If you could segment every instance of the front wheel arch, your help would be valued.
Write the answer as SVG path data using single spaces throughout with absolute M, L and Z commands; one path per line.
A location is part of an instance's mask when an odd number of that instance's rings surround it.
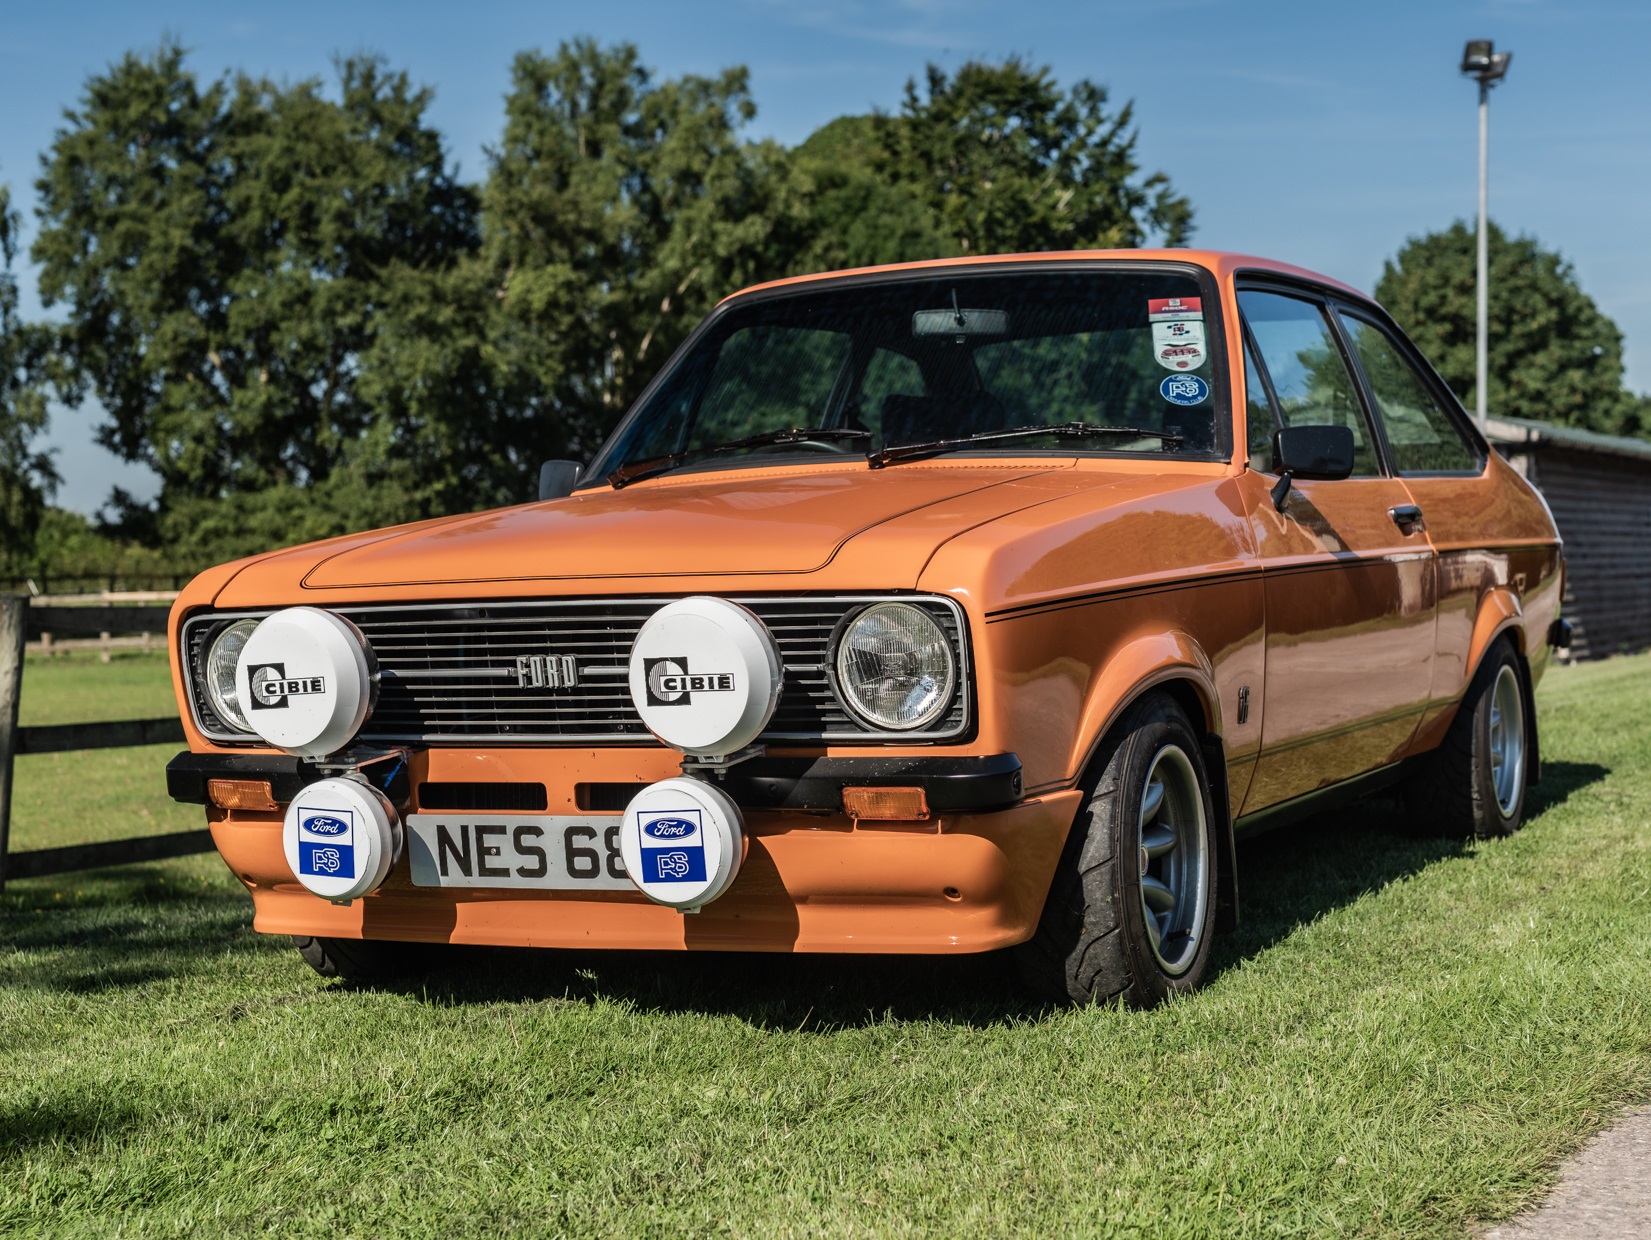
M 1209 964 L 1212 936 L 1219 931 L 1221 822 L 1202 729 L 1171 694 L 1155 687 L 1128 702 L 1100 746 L 1098 769 L 1086 772 L 1084 805 L 1078 810 L 1034 935 L 1014 950 L 1024 979 L 1044 998 L 1083 1003 L 1119 999 L 1135 1007 L 1149 1007 L 1199 986 Z M 1185 778 L 1154 783 L 1155 774 L 1165 762 Z M 1171 961 L 1159 949 L 1182 939 L 1185 954 Z M 1187 874 L 1200 874 L 1194 905 L 1188 906 Z M 1178 782 L 1179 794 L 1167 795 Z
M 1233 814 L 1224 741 L 1216 728 L 1221 713 L 1209 679 L 1192 666 L 1161 669 L 1137 683 L 1107 715 L 1104 728 L 1086 741 L 1086 760 L 1076 785 L 1089 798 L 1101 775 L 1101 756 L 1106 740 L 1141 698 L 1156 691 L 1170 697 L 1200 733 L 1201 747 L 1215 819 L 1212 832 L 1216 850 L 1216 932 L 1226 933 L 1236 929 L 1239 922 L 1239 895 Z M 1084 811 L 1081 803 L 1069 832 L 1075 828 Z

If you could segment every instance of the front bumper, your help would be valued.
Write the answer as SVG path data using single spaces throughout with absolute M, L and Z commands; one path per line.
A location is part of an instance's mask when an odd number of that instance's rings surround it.
M 728 892 L 690 917 L 629 891 L 586 892 L 414 887 L 405 856 L 377 890 L 347 906 L 328 904 L 297 884 L 282 852 L 282 813 L 207 809 L 215 845 L 255 900 L 255 928 L 268 933 L 560 948 L 741 950 L 894 953 L 965 953 L 997 949 L 1030 938 L 1082 794 L 1074 790 L 1024 801 L 1017 757 L 1007 754 L 982 757 L 758 758 L 730 769 L 723 785 L 744 810 L 746 853 L 739 875 Z M 430 751 L 365 772 L 410 813 L 429 808 L 425 788 L 451 790 L 465 776 L 474 781 L 542 780 L 547 802 L 526 812 L 611 812 L 618 823 L 621 805 L 576 805 L 577 789 L 629 788 L 676 773 L 668 751 Z M 208 779 L 268 779 L 276 800 L 285 803 L 321 774 L 310 763 L 284 755 L 183 753 L 168 764 L 168 789 L 179 800 L 205 803 Z M 858 822 L 841 812 L 843 786 L 922 786 L 932 814 L 925 822 Z
M 965 953 L 993 950 L 1027 940 L 1035 928 L 1054 869 L 1082 794 L 1072 791 L 1032 800 L 993 814 L 943 816 L 925 830 L 869 829 L 840 817 L 758 812 L 747 816 L 747 853 L 739 876 L 726 894 L 689 917 L 630 892 L 578 893 L 413 887 L 404 857 L 377 891 L 346 906 L 328 904 L 299 887 L 284 863 L 281 817 L 211 810 L 214 843 L 253 896 L 257 931 L 298 935 L 561 948 L 889 953 Z

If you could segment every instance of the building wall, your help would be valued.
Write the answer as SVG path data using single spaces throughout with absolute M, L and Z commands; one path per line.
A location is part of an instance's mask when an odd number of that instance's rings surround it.
M 1573 658 L 1593 658 L 1651 646 L 1651 462 L 1597 452 L 1577 451 L 1551 442 L 1535 447 L 1521 464 L 1548 501 L 1566 546 L 1567 582 L 1564 611 L 1575 627 Z

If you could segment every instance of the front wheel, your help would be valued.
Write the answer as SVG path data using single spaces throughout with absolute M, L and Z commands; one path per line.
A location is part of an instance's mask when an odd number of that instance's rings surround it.
M 401 979 L 418 974 L 429 966 L 433 957 L 432 945 L 422 943 L 299 936 L 292 936 L 293 943 L 306 963 L 324 978 L 362 984 Z
M 1132 1007 L 1150 1007 L 1199 986 L 1207 968 L 1214 922 L 1216 861 L 1212 802 L 1197 733 L 1173 699 L 1155 693 L 1136 701 L 1104 743 L 1096 761 L 1101 777 L 1075 823 L 1034 937 L 1017 949 L 1023 977 L 1041 997 L 1082 1004 L 1121 998 Z

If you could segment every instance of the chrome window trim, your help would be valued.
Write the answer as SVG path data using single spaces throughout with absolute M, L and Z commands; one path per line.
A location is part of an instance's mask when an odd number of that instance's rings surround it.
M 878 603 L 901 602 L 937 605 L 949 610 L 957 630 L 958 682 L 956 690 L 961 706 L 958 724 L 945 730 L 881 731 L 762 732 L 759 741 L 851 744 L 866 743 L 931 744 L 956 740 L 969 734 L 974 728 L 974 708 L 972 642 L 966 613 L 960 603 L 950 596 L 912 591 L 875 594 L 716 595 L 752 609 L 765 604 L 821 603 L 844 606 L 845 613 Z M 507 736 L 466 733 L 373 733 L 370 718 L 359 735 L 368 741 L 485 748 L 496 747 L 598 745 L 643 748 L 663 747 L 655 737 L 621 733 L 513 733 Z M 281 607 L 219 611 L 204 610 L 187 617 L 179 627 L 180 656 L 191 719 L 204 738 L 220 743 L 268 747 L 252 733 L 216 731 L 206 727 L 200 708 L 200 686 L 190 646 L 192 635 L 200 625 L 214 626 L 244 618 L 263 618 Z M 462 599 L 441 603 L 342 605 L 327 607 L 345 616 L 390 612 L 449 611 L 457 608 L 483 606 L 493 609 L 541 609 L 609 603 L 658 607 L 685 596 L 609 596 L 523 600 Z M 848 718 L 858 717 L 850 706 L 842 701 L 833 677 L 826 677 L 831 691 Z M 834 630 L 826 648 L 826 667 L 834 662 L 834 644 L 839 632 Z M 816 672 L 815 664 L 786 666 L 786 672 Z

